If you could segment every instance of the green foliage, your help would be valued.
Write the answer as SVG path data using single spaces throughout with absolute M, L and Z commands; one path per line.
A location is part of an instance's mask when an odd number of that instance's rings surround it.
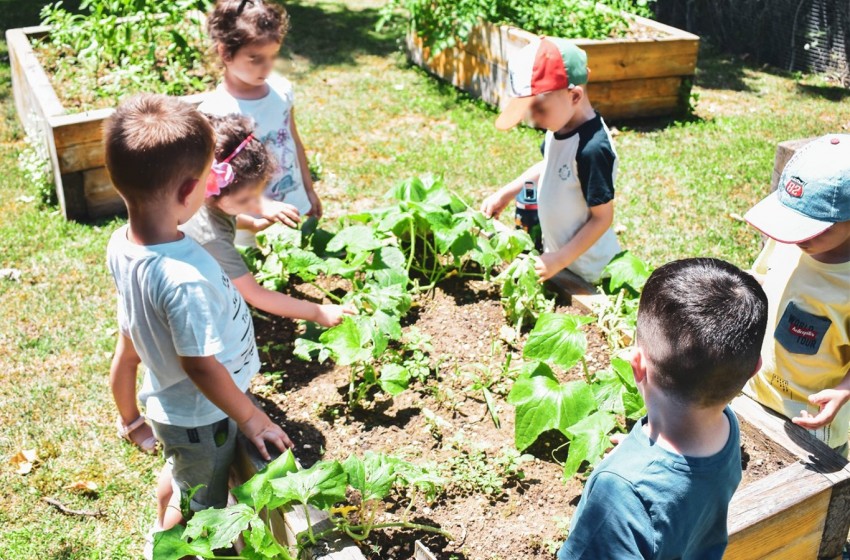
M 207 11 L 211 4 L 208 0 L 84 0 L 80 5 L 83 15 L 66 10 L 59 1 L 42 9 L 42 23 L 51 27 L 51 33 L 36 46 L 55 84 L 61 84 L 59 91 L 66 97 L 65 104 L 83 110 L 115 104 L 124 94 L 140 92 L 156 92 L 174 95 L 183 95 L 207 90 L 217 78 L 206 61 L 204 32 L 197 10 Z
M 526 343 L 523 352 L 524 357 L 535 360 L 550 362 L 565 369 L 569 369 L 582 360 L 586 351 L 586 337 L 581 327 L 594 321 L 592 317 L 568 315 L 555 313 L 548 313 L 540 316 Z
M 379 507 L 393 494 L 409 494 L 411 507 L 417 495 L 435 496 L 446 482 L 435 473 L 396 457 L 368 452 L 363 458 L 352 456 L 342 463 L 334 460 L 320 461 L 307 470 L 297 470 L 292 452 L 288 451 L 234 491 L 239 503 L 220 509 L 209 509 L 196 513 L 184 529 L 180 526 L 154 535 L 154 557 L 163 560 L 176 560 L 188 554 L 213 559 L 215 550 L 227 548 L 241 535 L 246 546 L 240 557 L 248 559 L 270 558 L 292 560 L 302 556 L 302 552 L 334 533 L 345 534 L 359 541 L 367 539 L 372 530 L 392 527 L 431 531 L 451 537 L 438 528 L 406 522 L 376 523 Z M 333 525 L 331 529 L 315 534 L 311 527 L 297 536 L 296 551 L 276 542 L 263 513 L 264 508 L 303 507 L 309 505 L 327 512 Z
M 650 267 L 629 251 L 625 251 L 616 256 L 608 265 L 603 274 L 609 277 L 606 283 L 606 292 L 608 296 L 606 303 L 595 310 L 600 328 L 606 335 L 609 345 L 615 350 L 628 345 L 635 336 L 639 296 L 652 271 Z
M 402 8 L 408 13 L 408 27 L 418 34 L 435 53 L 465 41 L 474 25 L 483 20 L 491 23 L 512 25 L 540 35 L 569 38 L 603 39 L 623 35 L 629 26 L 629 18 L 620 12 L 625 11 L 647 16 L 651 15 L 646 0 L 561 0 L 553 2 L 542 0 L 391 0 L 383 7 L 379 28 L 393 20 L 398 9 Z
M 552 311 L 554 307 L 554 300 L 544 288 L 534 267 L 534 260 L 526 257 L 521 257 L 514 260 L 495 280 L 501 287 L 501 301 L 507 320 L 520 332 L 524 324 L 535 321 L 541 313 L 547 313 Z
M 448 480 L 452 491 L 461 495 L 482 494 L 494 498 L 502 496 L 506 488 L 526 477 L 521 465 L 532 460 L 533 456 L 521 453 L 514 448 L 505 448 L 495 452 L 472 445 L 462 437 L 455 437 L 450 444 L 458 452 L 442 464 L 441 468 L 444 478 Z

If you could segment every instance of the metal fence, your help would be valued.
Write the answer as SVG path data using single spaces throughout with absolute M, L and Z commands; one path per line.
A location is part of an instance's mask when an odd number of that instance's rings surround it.
M 656 16 L 660 21 L 684 28 L 707 38 L 722 50 L 737 53 L 748 53 L 758 60 L 784 69 L 811 72 L 826 72 L 840 76 L 850 86 L 850 0 L 658 0 L 655 4 Z

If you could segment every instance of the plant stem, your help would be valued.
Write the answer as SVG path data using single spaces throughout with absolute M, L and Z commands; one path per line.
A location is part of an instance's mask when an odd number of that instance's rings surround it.
M 413 261 L 415 253 L 416 242 L 415 241 L 416 237 L 415 232 L 415 223 L 412 216 L 408 219 L 410 226 L 410 243 L 411 241 L 410 251 L 406 268 L 409 274 Z
M 318 542 L 316 537 L 313 532 L 312 524 L 309 513 L 309 508 L 307 504 L 303 504 L 304 511 L 307 524 L 307 531 L 308 537 L 312 544 L 316 544 Z
M 333 301 L 338 304 L 342 303 L 342 299 L 324 288 L 313 282 L 309 282 L 310 285 L 316 288 L 320 291 L 327 297 Z
M 394 522 L 390 523 L 378 524 L 368 527 L 369 531 L 377 529 L 394 528 L 402 528 L 418 530 L 439 534 L 445 537 L 449 540 L 454 540 L 450 533 L 438 528 L 430 526 L 407 522 Z M 329 535 L 339 531 L 340 528 L 334 527 L 316 534 L 314 538 L 318 541 Z M 367 527 L 353 525 L 343 529 L 347 533 L 347 529 L 353 532 L 363 532 Z
M 593 383 L 592 382 L 589 372 L 586 359 L 585 356 L 582 356 L 581 360 L 585 381 L 589 384 Z

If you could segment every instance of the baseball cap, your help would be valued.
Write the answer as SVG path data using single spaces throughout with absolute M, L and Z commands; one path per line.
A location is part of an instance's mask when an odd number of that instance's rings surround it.
M 744 217 L 746 221 L 766 235 L 782 243 L 800 243 L 817 236 L 837 222 L 850 221 L 850 134 L 830 134 L 812 141 L 799 150 L 784 168 L 776 191 L 749 210 Z
M 495 125 L 500 130 L 510 129 L 522 120 L 537 95 L 588 83 L 587 53 L 570 41 L 564 39 L 543 37 L 528 44 L 509 58 L 508 67 L 511 99 L 497 119 Z

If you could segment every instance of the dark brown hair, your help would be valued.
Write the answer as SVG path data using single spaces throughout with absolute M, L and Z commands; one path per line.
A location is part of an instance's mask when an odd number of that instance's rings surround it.
M 106 166 L 113 184 L 126 201 L 138 201 L 172 192 L 186 179 L 199 178 L 210 161 L 215 143 L 215 135 L 207 118 L 192 106 L 175 98 L 157 94 L 142 94 L 125 99 L 104 123 L 103 132 Z
M 223 196 L 231 195 L 247 187 L 253 187 L 260 183 L 265 184 L 273 171 L 272 159 L 262 141 L 254 136 L 230 161 L 234 174 L 233 182 L 221 190 L 221 194 L 209 198 L 215 200 Z M 254 122 L 248 117 L 237 114 L 232 114 L 225 116 L 212 116 L 208 117 L 215 131 L 216 137 L 215 157 L 217 161 L 222 161 L 232 155 L 235 149 L 250 135 L 254 133 Z
M 283 7 L 263 0 L 218 0 L 207 21 L 208 34 L 216 47 L 223 47 L 223 54 L 232 58 L 239 49 L 248 44 L 256 42 L 267 42 L 282 43 L 289 29 L 289 17 Z
M 767 298 L 761 286 L 752 276 L 722 260 L 706 258 L 690 258 L 671 262 L 655 270 L 646 283 L 640 300 L 637 321 L 637 342 L 652 366 L 655 381 L 663 391 L 681 402 L 703 407 L 727 403 L 737 395 L 756 368 L 767 324 Z

